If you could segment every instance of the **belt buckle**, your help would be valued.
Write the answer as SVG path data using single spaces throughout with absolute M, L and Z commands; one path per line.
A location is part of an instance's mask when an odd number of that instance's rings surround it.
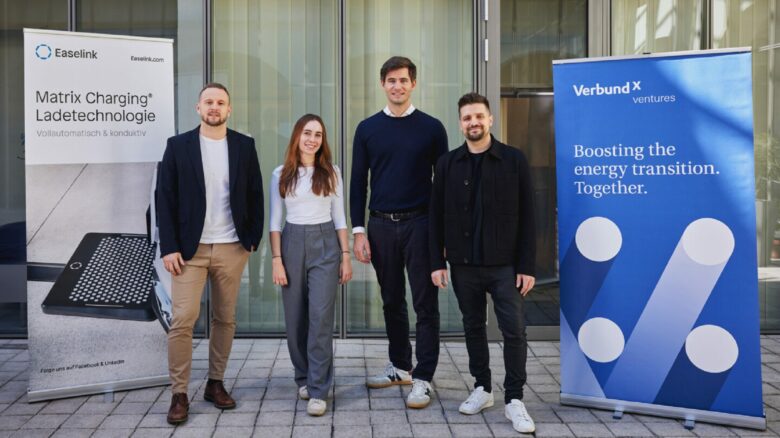
M 401 218 L 400 220 L 400 217 L 395 216 L 399 213 L 390 213 L 390 219 L 394 222 L 400 222 Z

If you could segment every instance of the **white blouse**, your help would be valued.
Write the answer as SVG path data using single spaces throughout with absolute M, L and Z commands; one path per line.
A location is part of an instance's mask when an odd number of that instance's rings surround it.
M 343 197 L 343 181 L 339 168 L 334 165 L 337 179 L 337 184 L 335 192 L 326 197 L 317 195 L 312 192 L 312 183 L 313 167 L 299 167 L 299 175 L 294 194 L 288 193 L 285 198 L 280 197 L 279 188 L 280 176 L 283 166 L 279 166 L 273 171 L 270 190 L 270 232 L 282 230 L 283 205 L 286 210 L 286 222 L 299 225 L 321 224 L 333 220 L 336 229 L 347 229 Z

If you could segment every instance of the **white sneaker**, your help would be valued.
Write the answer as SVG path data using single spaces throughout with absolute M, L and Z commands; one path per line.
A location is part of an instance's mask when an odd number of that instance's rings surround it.
M 325 413 L 327 406 L 326 401 L 320 399 L 312 398 L 308 400 L 307 409 L 307 413 L 311 416 L 321 416 Z
M 481 385 L 473 390 L 469 397 L 460 405 L 459 412 L 468 415 L 476 414 L 487 408 L 494 406 L 494 398 L 492 392 L 486 392 Z
M 305 385 L 304 385 L 298 388 L 298 395 L 301 400 L 308 400 L 311 398 L 310 397 L 307 386 Z
M 510 403 L 505 406 L 505 417 L 512 421 L 515 430 L 521 433 L 533 433 L 535 430 L 535 425 L 532 419 L 528 413 L 523 403 L 517 399 L 512 399 Z
M 413 386 L 411 391 L 407 397 L 406 403 L 406 407 L 419 409 L 424 408 L 430 403 L 431 397 L 432 387 L 429 382 L 419 379 L 413 379 Z
M 408 372 L 394 367 L 392 363 L 388 363 L 384 371 L 381 373 L 375 376 L 368 377 L 367 382 L 367 386 L 370 388 L 383 388 L 395 385 L 405 385 L 412 384 L 412 379 L 410 373 Z

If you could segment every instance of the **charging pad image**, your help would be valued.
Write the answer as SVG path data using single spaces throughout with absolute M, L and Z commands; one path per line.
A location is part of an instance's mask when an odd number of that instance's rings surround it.
M 146 234 L 98 233 L 86 233 L 42 304 L 43 312 L 49 314 L 67 315 L 142 321 L 151 321 L 157 319 L 152 302 L 155 298 L 153 268 L 156 245 L 150 244 Z

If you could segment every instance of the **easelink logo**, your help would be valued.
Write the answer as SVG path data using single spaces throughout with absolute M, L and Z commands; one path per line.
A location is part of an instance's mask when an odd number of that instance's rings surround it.
M 46 44 L 38 44 L 35 49 L 35 54 L 39 59 L 43 60 L 47 60 L 51 58 L 52 54 L 52 50 L 50 46 Z

